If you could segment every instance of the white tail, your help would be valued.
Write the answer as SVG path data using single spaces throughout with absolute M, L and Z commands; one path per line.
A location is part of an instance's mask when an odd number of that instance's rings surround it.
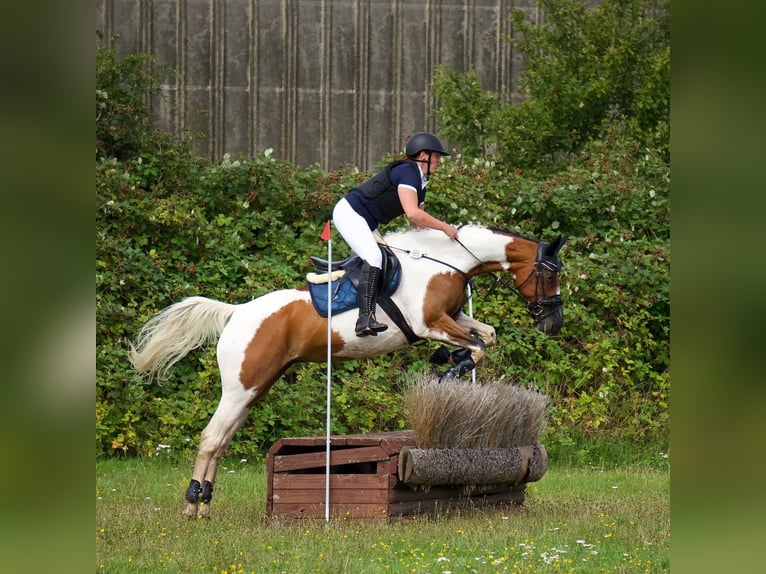
M 163 378 L 168 369 L 191 351 L 219 337 L 224 327 L 236 308 L 235 305 L 202 297 L 189 297 L 166 308 L 149 320 L 140 331 L 136 346 L 132 345 L 129 354 L 133 368 L 152 377 L 156 376 Z

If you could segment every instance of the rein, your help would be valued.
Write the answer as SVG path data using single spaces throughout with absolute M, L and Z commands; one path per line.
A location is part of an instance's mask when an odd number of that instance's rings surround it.
M 418 259 L 422 258 L 441 264 L 454 270 L 462 276 L 467 286 L 473 284 L 471 278 L 464 272 L 462 270 L 447 262 L 430 256 L 417 249 L 413 249 L 409 250 L 386 244 L 390 248 L 404 253 L 409 255 L 414 259 Z
M 533 271 L 519 286 L 512 285 L 506 278 L 498 276 L 493 272 L 486 273 L 494 279 L 494 282 L 486 292 L 485 296 L 489 296 L 497 285 L 497 284 L 501 284 L 515 294 L 528 306 L 530 305 L 521 294 L 519 288 L 531 279 Z M 484 262 L 479 259 L 473 252 L 458 239 L 456 239 L 457 243 L 479 263 L 484 266 Z

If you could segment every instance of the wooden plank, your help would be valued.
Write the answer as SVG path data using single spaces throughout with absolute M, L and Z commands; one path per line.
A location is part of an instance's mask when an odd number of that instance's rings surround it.
M 397 471 L 398 465 L 398 457 L 394 455 L 387 460 L 379 462 L 377 466 L 377 474 L 389 474 L 397 476 L 397 483 L 398 481 Z
M 267 456 L 266 463 L 268 480 L 267 481 L 267 515 L 270 516 L 272 515 L 272 498 L 273 490 L 272 486 L 273 468 L 273 456 Z
M 336 446 L 381 446 L 388 452 L 395 454 L 405 445 L 415 446 L 415 431 L 407 430 L 401 431 L 346 435 L 331 435 L 331 447 Z M 308 448 L 326 445 L 326 437 L 288 437 L 280 439 L 274 443 L 268 452 L 272 454 L 279 454 L 282 448 L 289 447 L 303 447 Z
M 318 447 L 324 444 L 326 439 L 319 437 L 294 437 L 290 438 L 286 438 L 280 439 L 274 443 L 267 453 L 271 454 L 275 454 L 282 450 L 285 446 L 316 447 Z
M 431 487 L 430 489 L 424 490 L 414 490 L 407 488 L 398 488 L 391 491 L 389 501 L 394 502 L 427 500 L 458 498 L 461 494 L 460 489 L 451 489 L 447 487 Z
M 330 474 L 330 487 L 331 491 L 335 489 L 379 489 L 388 490 L 394 477 L 380 474 Z M 325 475 L 277 473 L 270 482 L 274 490 L 303 489 L 325 489 Z
M 407 487 L 401 487 L 390 490 L 389 502 L 409 501 L 441 499 L 464 498 L 471 496 L 494 494 L 502 494 L 511 492 L 511 488 L 501 486 L 468 493 L 465 492 L 462 487 L 431 487 L 425 490 L 414 490 Z
M 388 515 L 388 504 L 330 504 L 330 515 L 337 518 L 359 518 L 378 517 L 383 518 Z M 313 517 L 320 518 L 324 517 L 324 504 L 279 503 L 275 503 L 272 517 L 305 518 Z
M 386 504 L 388 497 L 388 492 L 384 489 L 330 489 L 330 504 Z M 287 490 L 275 490 L 273 494 L 273 504 L 276 505 L 282 503 L 294 503 L 311 504 L 324 502 L 325 498 L 325 489 L 289 489 Z
M 382 433 L 381 447 L 392 455 L 398 455 L 399 451 L 405 446 L 416 447 L 416 440 L 414 431 L 409 430 L 405 431 L 386 433 Z
M 390 516 L 408 516 L 435 512 L 436 510 L 445 511 L 467 504 L 478 506 L 486 506 L 505 505 L 513 503 L 518 504 L 523 504 L 523 496 L 520 501 L 517 493 L 507 492 L 489 495 L 441 497 L 426 499 L 414 499 L 388 503 Z
M 338 450 L 331 450 L 330 457 L 331 466 L 386 460 L 389 455 L 378 446 L 373 447 L 349 448 Z M 274 456 L 274 472 L 285 472 L 294 470 L 316 468 L 324 468 L 326 463 L 326 452 L 320 452 Z

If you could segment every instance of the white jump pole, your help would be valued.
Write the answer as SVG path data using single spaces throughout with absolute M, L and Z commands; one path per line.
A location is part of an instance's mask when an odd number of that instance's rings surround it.
M 331 388 L 332 352 L 331 348 L 332 330 L 331 326 L 332 320 L 332 271 L 331 267 L 332 257 L 332 244 L 330 226 L 330 222 L 328 219 L 322 234 L 322 239 L 327 240 L 328 250 L 327 258 L 328 262 L 327 293 L 328 306 L 327 319 L 327 360 L 326 383 L 326 471 L 325 476 L 326 480 L 325 491 L 325 521 L 329 524 L 330 516 L 330 466 L 331 444 Z
M 467 284 L 468 294 L 468 305 L 469 317 L 473 318 L 472 292 L 470 280 Z M 476 383 L 476 369 L 474 368 L 471 375 L 472 377 L 472 383 Z

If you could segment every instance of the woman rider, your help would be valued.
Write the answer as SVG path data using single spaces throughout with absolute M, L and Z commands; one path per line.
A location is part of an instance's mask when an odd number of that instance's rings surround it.
M 362 337 L 385 331 L 388 326 L 375 320 L 375 312 L 382 261 L 382 254 L 373 233 L 380 224 L 384 224 L 401 215 L 405 215 L 414 227 L 442 230 L 451 240 L 457 239 L 457 228 L 430 215 L 424 210 L 425 190 L 429 178 L 441 164 L 441 155 L 450 155 L 436 136 L 428 132 L 417 132 L 406 141 L 406 158 L 391 163 L 368 180 L 353 189 L 335 205 L 333 212 L 333 224 L 349 246 L 363 261 L 363 274 L 358 286 L 359 317 L 356 324 L 356 335 Z

